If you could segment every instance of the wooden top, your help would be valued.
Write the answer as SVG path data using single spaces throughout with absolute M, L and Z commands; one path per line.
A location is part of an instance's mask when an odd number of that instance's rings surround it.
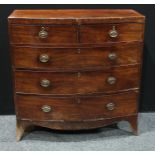
M 69 24 L 92 23 L 119 22 L 144 22 L 144 16 L 137 12 L 133 10 L 107 9 L 81 9 L 69 9 L 67 10 L 15 10 L 8 18 L 10 23 L 29 24 L 29 23 L 34 24 L 42 24 L 46 23 L 49 24 Z

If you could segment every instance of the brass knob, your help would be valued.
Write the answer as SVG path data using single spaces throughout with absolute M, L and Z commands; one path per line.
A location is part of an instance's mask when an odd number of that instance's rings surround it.
M 111 60 L 116 60 L 117 58 L 117 57 L 116 53 L 109 53 L 108 58 Z
M 41 80 L 40 85 L 45 88 L 49 87 L 51 84 L 52 83 L 48 80 L 46 79 L 42 79 L 44 80 Z
M 111 38 L 115 38 L 118 37 L 118 33 L 114 25 L 112 28 L 113 29 L 109 31 L 109 35 Z
M 111 76 L 112 77 L 108 77 L 107 82 L 111 85 L 112 85 L 116 83 L 116 78 Z
M 41 109 L 42 109 L 43 112 L 48 113 L 52 110 L 51 107 L 52 106 L 44 105 L 43 105 Z
M 39 33 L 38 34 L 39 38 L 44 39 L 42 38 L 47 38 L 48 37 L 48 33 L 49 32 L 45 31 L 45 27 L 41 27 L 41 29 Z
M 39 57 L 40 62 L 45 63 L 49 61 L 50 57 L 46 54 L 41 54 Z
M 106 104 L 106 106 L 107 110 L 111 111 L 115 109 L 115 104 L 113 103 L 110 103 Z

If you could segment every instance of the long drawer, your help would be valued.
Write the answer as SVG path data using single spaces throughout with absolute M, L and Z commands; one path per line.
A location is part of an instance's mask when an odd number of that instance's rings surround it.
M 122 116 L 135 114 L 137 111 L 137 97 L 138 93 L 132 91 L 128 91 L 130 92 L 113 95 L 101 96 L 90 96 L 68 97 L 50 97 L 28 95 L 17 95 L 16 97 L 16 101 L 17 117 L 19 117 L 23 119 L 28 119 L 36 121 L 95 121 L 98 119 L 104 119 L 116 117 L 120 117 Z M 78 98 L 78 103 L 77 101 Z
M 39 47 L 24 47 L 12 46 L 13 64 L 15 68 L 37 69 L 52 70 L 54 70 L 75 69 L 75 70 L 83 68 L 83 69 L 88 68 L 106 68 L 112 66 L 119 66 L 133 64 L 140 63 L 141 55 L 141 48 L 142 48 L 141 44 L 119 44 L 115 45 L 111 45 L 106 47 L 94 48 L 78 48 L 80 49 L 74 48 L 55 48 L 45 47 L 47 48 Z
M 139 80 L 140 66 L 138 65 L 130 65 L 130 66 L 114 68 L 108 69 L 103 71 L 97 70 L 99 71 L 95 71 L 73 72 L 56 72 L 34 71 L 26 71 L 16 70 L 14 74 L 15 78 L 15 91 L 19 93 L 50 94 L 70 94 L 83 93 L 81 94 L 94 93 L 103 92 L 108 93 L 115 92 L 127 89 L 135 88 L 139 87 Z

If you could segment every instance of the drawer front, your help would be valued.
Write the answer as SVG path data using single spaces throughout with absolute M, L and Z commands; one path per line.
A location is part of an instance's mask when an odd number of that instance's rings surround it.
M 139 86 L 139 74 L 140 68 L 139 70 L 140 65 L 133 65 L 135 66 L 121 67 L 117 68 L 113 68 L 103 71 L 97 71 L 75 72 L 65 72 L 43 72 L 23 71 L 16 71 L 15 74 L 15 86 L 16 92 L 26 93 L 45 94 L 71 94 L 80 93 L 84 94 L 91 93 L 104 92 L 108 93 L 112 92 L 119 91 L 126 89 L 135 88 Z
M 48 69 L 54 70 L 59 69 L 57 70 L 72 69 L 77 70 L 83 68 L 94 68 L 98 67 L 105 68 L 111 66 L 116 66 L 140 63 L 141 53 L 141 46 L 140 44 L 122 45 L 118 45 L 109 47 L 97 48 L 91 48 L 73 49 L 61 48 L 63 49 L 46 48 L 24 47 L 12 47 L 14 67 L 18 68 L 39 69 L 45 69 L 50 70 Z
M 17 95 L 16 98 L 16 103 L 17 115 L 23 119 L 29 119 L 37 121 L 43 121 L 47 120 L 58 121 L 91 121 L 104 118 L 103 119 L 115 117 L 119 117 L 127 115 L 135 114 L 137 111 L 137 93 L 135 92 L 126 92 L 128 93 L 117 94 L 117 95 L 86 97 L 61 97 L 57 98 L 51 97 L 37 96 Z M 78 98 L 78 102 L 77 104 L 77 100 Z
M 10 37 L 11 43 L 16 44 L 40 44 L 38 45 L 45 44 L 73 44 L 77 43 L 77 37 L 76 28 L 73 26 L 58 26 L 60 25 L 54 26 L 46 26 L 46 27 L 27 25 L 11 25 L 10 28 Z
M 123 23 L 121 24 L 110 24 L 86 25 L 82 25 L 80 29 L 80 39 L 81 43 L 86 44 L 101 44 L 105 42 L 120 42 L 137 41 L 142 41 L 143 39 L 143 33 L 144 25 L 139 23 Z

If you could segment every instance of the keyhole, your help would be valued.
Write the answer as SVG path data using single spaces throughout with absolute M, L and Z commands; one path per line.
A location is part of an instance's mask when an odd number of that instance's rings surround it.
M 77 52 L 79 55 L 81 52 L 81 50 L 79 48 Z
M 81 73 L 79 71 L 77 74 L 78 78 L 82 77 L 81 76 Z
M 79 105 L 81 102 L 81 101 L 78 97 L 77 102 Z

